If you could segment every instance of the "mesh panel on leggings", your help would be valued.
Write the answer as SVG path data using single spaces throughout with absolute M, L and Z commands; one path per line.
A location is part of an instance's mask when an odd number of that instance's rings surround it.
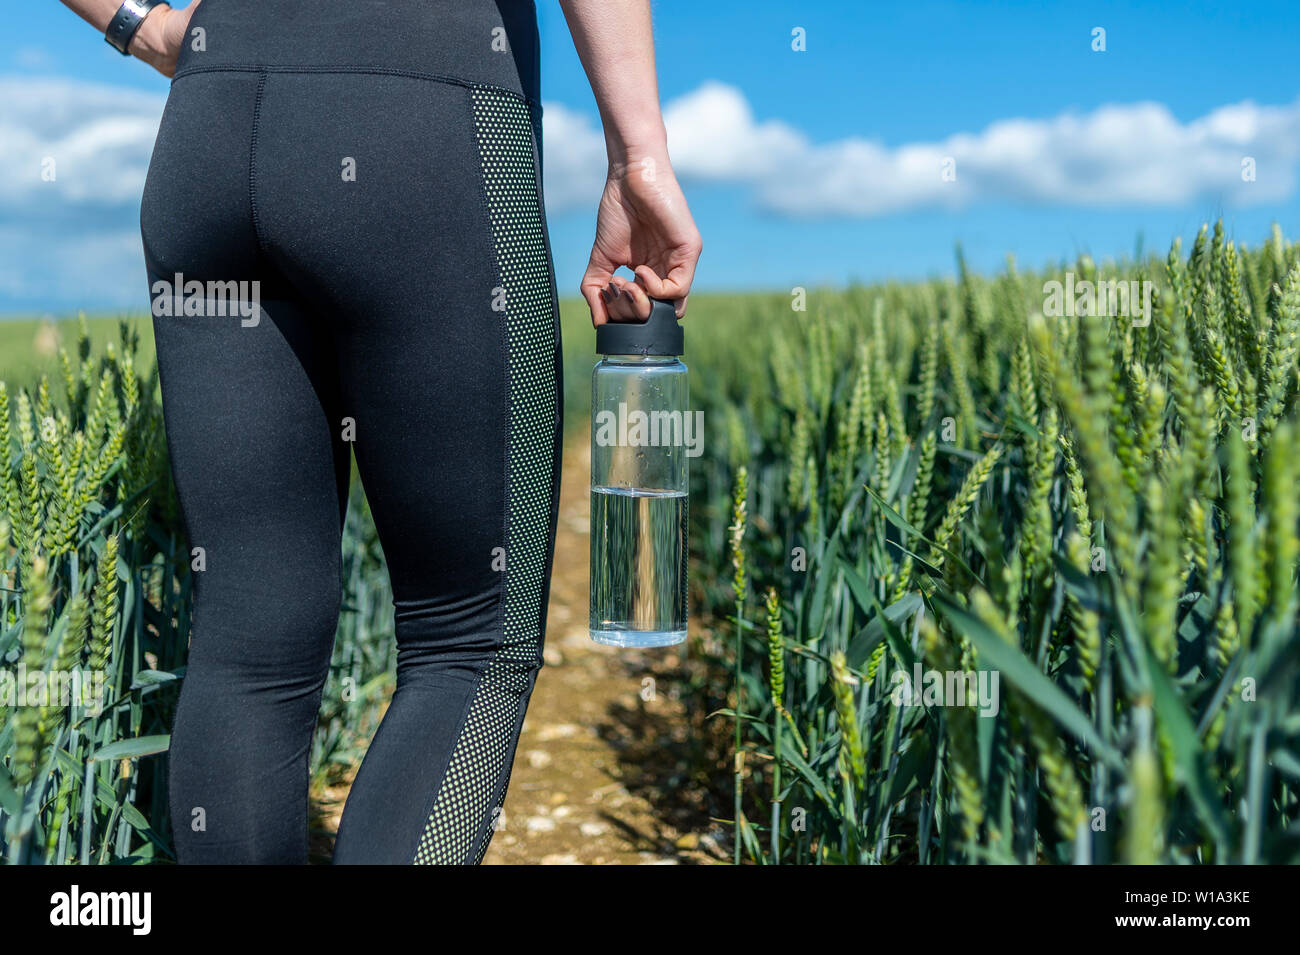
M 550 520 L 554 430 L 556 426 L 555 338 L 551 275 L 536 179 L 532 124 L 527 104 L 499 91 L 474 88 L 471 95 L 484 184 L 500 277 L 504 288 L 508 387 L 507 536 L 503 643 L 484 672 L 416 852 L 415 864 L 452 864 L 478 860 L 486 846 L 486 837 L 473 845 L 483 822 L 493 811 L 532 674 L 540 662 L 542 604 Z

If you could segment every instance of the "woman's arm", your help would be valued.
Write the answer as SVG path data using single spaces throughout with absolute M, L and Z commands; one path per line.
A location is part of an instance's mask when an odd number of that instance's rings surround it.
M 597 326 L 607 320 L 649 316 L 649 296 L 674 300 L 678 316 L 683 316 L 702 243 L 668 157 L 665 132 L 659 105 L 652 30 L 648 0 L 560 0 L 565 16 L 597 101 L 606 140 L 609 165 L 606 185 L 599 207 L 595 243 L 580 287 Z M 635 283 L 613 274 L 622 265 L 635 270 Z
M 167 4 L 160 4 L 149 11 L 129 43 L 128 52 L 169 77 L 174 73 L 178 54 L 191 16 L 200 1 L 195 0 L 182 10 L 175 10 Z M 63 0 L 64 4 L 90 24 L 102 35 L 121 4 L 121 0 Z

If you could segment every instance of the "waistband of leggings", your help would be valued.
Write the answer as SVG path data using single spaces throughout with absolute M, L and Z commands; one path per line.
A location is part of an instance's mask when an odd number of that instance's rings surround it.
M 509 91 L 534 104 L 540 101 L 539 38 L 533 0 L 202 0 L 192 17 L 178 61 L 175 79 L 194 73 L 229 70 L 376 72 L 416 75 L 468 85 L 482 85 Z

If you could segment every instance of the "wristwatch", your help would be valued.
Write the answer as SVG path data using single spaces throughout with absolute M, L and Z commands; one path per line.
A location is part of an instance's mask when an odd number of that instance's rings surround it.
M 166 0 L 125 0 L 112 18 L 106 30 L 105 38 L 108 43 L 124 55 L 128 55 L 129 44 L 146 16 L 156 6 Z

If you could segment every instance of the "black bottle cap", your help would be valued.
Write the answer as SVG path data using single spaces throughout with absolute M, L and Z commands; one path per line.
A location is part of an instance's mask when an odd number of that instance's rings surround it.
M 596 352 L 603 355 L 630 355 L 679 356 L 683 354 L 684 342 L 684 332 L 676 317 L 674 305 L 667 300 L 651 299 L 653 309 L 645 321 L 608 321 L 596 328 Z

